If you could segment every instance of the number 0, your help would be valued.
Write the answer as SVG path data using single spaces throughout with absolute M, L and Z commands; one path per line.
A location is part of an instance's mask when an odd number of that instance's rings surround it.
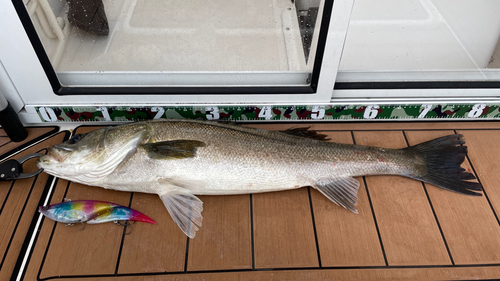
M 52 108 L 48 107 L 40 107 L 39 110 L 40 114 L 46 123 L 47 122 L 54 122 L 58 121 L 57 117 L 55 113 Z

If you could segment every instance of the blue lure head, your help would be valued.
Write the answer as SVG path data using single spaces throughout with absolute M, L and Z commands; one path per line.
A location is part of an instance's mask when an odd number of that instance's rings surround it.
M 88 217 L 84 210 L 74 202 L 64 202 L 48 206 L 40 206 L 39 211 L 45 216 L 49 218 L 58 222 L 69 224 L 79 223 L 87 221 Z

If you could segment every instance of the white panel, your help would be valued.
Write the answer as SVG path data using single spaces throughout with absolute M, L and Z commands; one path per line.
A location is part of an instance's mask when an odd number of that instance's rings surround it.
M 6 87 L 10 87 L 4 91 L 8 99 L 12 101 L 18 111 L 21 107 L 21 100 L 19 94 L 25 103 L 33 96 L 43 97 L 49 99 L 55 97 L 45 74 L 41 66 L 22 25 L 13 6 L 11 1 L 0 1 L 0 26 L 2 26 L 0 34 L 0 61 L 7 75 L 2 74 L 0 78 L 3 83 L 5 80 Z M 18 96 L 14 93 L 17 92 Z

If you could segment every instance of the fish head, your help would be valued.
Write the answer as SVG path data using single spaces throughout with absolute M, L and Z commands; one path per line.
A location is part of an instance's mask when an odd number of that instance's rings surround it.
M 37 164 L 38 168 L 43 168 L 47 173 L 66 178 L 71 175 L 76 175 L 88 173 L 92 170 L 92 166 L 98 165 L 102 160 L 104 148 L 103 142 L 105 137 L 106 129 L 100 129 L 89 133 L 76 135 L 67 141 L 48 148 L 48 154 L 43 156 L 38 159 Z
M 37 162 L 37 166 L 49 174 L 77 182 L 88 184 L 92 181 L 91 177 L 104 177 L 103 171 L 110 172 L 115 168 L 136 150 L 138 144 L 144 141 L 149 132 L 148 126 L 144 124 L 132 125 L 134 124 L 124 125 L 125 126 L 103 128 L 81 135 L 76 135 L 70 139 L 60 144 L 55 145 L 48 149 L 48 154 L 39 158 Z

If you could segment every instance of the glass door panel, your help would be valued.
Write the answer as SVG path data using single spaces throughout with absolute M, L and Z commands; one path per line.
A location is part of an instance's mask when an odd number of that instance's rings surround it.
M 413 84 L 399 84 L 403 87 L 419 87 L 419 82 L 445 82 L 452 87 L 462 87 L 457 82 L 480 82 L 500 82 L 500 46 L 499 42 L 500 30 L 500 1 L 494 0 L 382 0 L 378 1 L 364 0 L 356 0 L 354 5 L 337 79 L 342 84 L 354 83 L 361 88 L 387 87 L 389 85 L 378 82 L 418 82 Z M 431 87 L 440 87 L 440 84 L 427 84 Z M 492 86 L 499 88 L 500 84 L 487 84 Z M 365 82 L 375 82 L 380 84 L 370 84 Z
M 140 87 L 156 87 L 271 86 L 310 86 L 314 63 L 322 58 L 322 51 L 318 51 L 321 22 L 329 20 L 332 2 L 328 2 L 329 10 L 324 14 L 325 0 L 244 0 L 232 1 L 214 0 L 208 1 L 190 0 L 30 0 L 25 2 L 31 19 L 60 84 L 67 87 L 121 87 L 125 86 Z

